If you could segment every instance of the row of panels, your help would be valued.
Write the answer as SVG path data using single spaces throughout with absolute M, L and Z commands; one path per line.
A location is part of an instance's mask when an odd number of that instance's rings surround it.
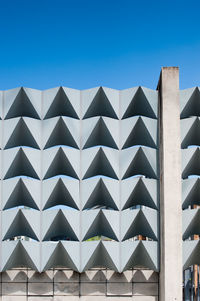
M 60 205 L 79 210 L 85 210 L 97 207 L 102 207 L 117 210 L 124 210 L 138 205 L 148 207 L 154 209 L 158 209 L 158 185 L 157 180 L 142 178 L 131 178 L 120 181 L 114 179 L 99 177 L 95 177 L 81 181 L 73 179 L 59 177 L 41 181 L 29 178 L 15 178 L 2 181 L 2 193 L 1 208 L 4 210 L 16 207 L 23 206 L 39 210 L 45 210 Z
M 62 267 L 69 268 L 78 272 L 83 272 L 91 268 L 98 267 L 105 267 L 115 271 L 120 272 L 136 267 L 143 267 L 158 271 L 158 246 L 157 242 L 143 241 L 136 241 L 134 242 L 128 241 L 120 243 L 111 241 L 94 241 L 78 243 L 80 242 L 44 242 L 41 244 L 37 242 L 15 241 L 8 242 L 3 242 L 2 245 L 1 272 L 2 271 L 17 267 L 27 267 L 40 272 L 53 268 Z
M 37 271 L 42 272 L 49 269 L 62 267 L 69 268 L 78 272 L 83 272 L 91 268 L 100 267 L 108 268 L 117 272 L 121 272 L 133 268 L 140 268 L 144 267 L 152 270 L 159 271 L 158 250 L 158 243 L 150 241 L 129 241 L 121 242 L 105 241 L 73 242 L 43 242 L 42 244 L 38 242 L 14 241 L 2 242 L 1 265 L 1 271 L 9 270 L 13 268 L 24 267 L 30 268 Z M 196 264 L 200 265 L 200 241 L 183 241 L 183 269 L 186 269 L 190 266 Z
M 158 92 L 156 91 L 141 87 L 137 87 L 124 90 L 121 91 L 108 88 L 100 87 L 82 91 L 63 87 L 59 87 L 43 91 L 27 88 L 18 88 L 0 92 L 0 118 L 6 119 L 24 116 L 39 119 L 45 119 L 57 116 L 66 116 L 77 119 L 82 118 L 88 118 L 96 116 L 105 116 L 116 119 L 140 115 L 156 119 L 158 110 Z M 198 87 L 180 91 L 181 119 L 193 116 L 200 116 L 200 110 L 199 106 L 200 98 L 200 91 Z
M 63 87 L 59 87 L 43 91 L 22 87 L 6 91 L 0 91 L 0 115 L 1 119 L 8 119 L 23 116 L 30 117 L 36 119 L 46 119 L 58 116 L 67 116 L 76 119 L 84 119 L 96 116 L 106 116 L 115 119 L 128 118 L 128 117 L 140 115 L 156 119 L 157 118 L 158 104 L 158 92 L 156 91 L 141 87 L 136 87 L 121 91 L 103 87 L 99 87 L 82 91 Z
M 100 175 L 116 179 L 124 179 L 138 175 L 143 175 L 149 178 L 157 179 L 158 175 L 157 160 L 157 151 L 153 149 L 145 147 L 137 147 L 120 151 L 104 147 L 99 147 L 87 149 L 82 151 L 65 147 L 57 147 L 45 150 L 42 152 L 39 150 L 22 147 L 2 151 L 2 178 L 7 179 L 19 176 L 25 176 L 38 179 L 48 179 L 59 175 L 63 175 L 77 179 L 84 179 Z
M 183 257 L 184 261 L 183 265 L 183 269 L 186 269 L 192 265 L 196 264 L 200 264 L 200 257 L 198 254 L 200 253 L 199 240 L 197 236 L 200 232 L 200 220 L 199 209 L 193 209 L 199 204 L 200 188 L 199 184 L 200 168 L 200 150 L 198 146 L 200 146 L 200 128 L 199 124 L 200 120 L 198 116 L 200 116 L 200 92 L 198 87 L 185 90 L 180 93 L 181 114 L 180 118 L 181 132 L 181 140 L 182 172 L 182 195 L 182 224 L 183 252 Z
M 57 240 L 84 241 L 99 236 L 105 237 L 105 239 L 120 241 L 122 241 L 141 235 L 149 238 L 153 240 L 158 240 L 158 214 L 155 210 L 148 208 L 144 209 L 140 209 L 119 211 L 100 209 L 96 209 L 80 212 L 81 211 L 59 209 L 45 211 L 41 213 L 37 210 L 19 209 L 3 211 L 1 216 L 2 222 L 2 239 L 5 240 L 12 239 L 19 236 L 23 236 L 37 240 L 47 241 L 52 240 L 59 241 Z
M 146 117 L 140 117 L 131 117 L 124 120 L 117 120 L 106 117 L 95 117 L 82 121 L 66 117 L 57 117 L 42 121 L 33 119 L 28 117 L 22 117 L 1 121 L 0 122 L 0 127 L 2 130 L 3 135 L 1 148 L 7 149 L 19 146 L 25 146 L 37 149 L 45 149 L 59 145 L 64 145 L 78 149 L 84 149 L 99 145 L 103 145 L 115 149 L 123 149 L 138 145 L 142 145 L 154 148 L 157 148 L 157 121 Z

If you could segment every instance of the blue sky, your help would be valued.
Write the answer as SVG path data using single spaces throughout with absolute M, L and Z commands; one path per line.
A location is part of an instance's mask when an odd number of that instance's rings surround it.
M 85 89 L 101 85 L 113 88 L 120 89 L 141 85 L 151 88 L 156 88 L 161 66 L 180 66 L 180 89 L 200 85 L 200 1 L 175 1 L 168 0 L 164 1 L 106 0 L 22 0 L 6 1 L 0 0 L 1 15 L 0 20 L 0 89 L 3 90 L 21 86 L 44 89 L 62 85 L 79 89 Z

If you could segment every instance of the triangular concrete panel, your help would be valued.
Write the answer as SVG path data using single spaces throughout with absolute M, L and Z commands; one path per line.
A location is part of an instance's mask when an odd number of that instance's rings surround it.
M 200 175 L 200 149 L 198 148 L 192 148 L 190 149 L 182 150 L 182 170 L 183 170 L 182 174 L 182 178 L 185 179 L 192 175 Z
M 62 210 L 59 210 L 52 221 L 51 222 L 50 226 L 47 230 L 43 237 L 43 241 L 53 240 L 54 241 L 63 240 L 67 240 L 78 241 L 78 239 L 77 235 L 74 231 L 68 220 L 67 220 L 65 215 L 63 214 Z M 43 216 L 43 221 L 45 224 L 45 213 Z
M 186 118 L 193 116 L 200 116 L 200 92 L 198 87 L 197 87 L 195 88 L 194 88 L 192 93 L 189 98 L 188 98 L 186 103 L 181 112 L 181 119 Z M 183 93 L 185 92 L 183 90 L 181 95 L 184 99 L 185 98 Z
M 143 211 L 138 209 L 136 209 L 132 211 L 128 210 L 122 212 L 122 230 L 123 228 L 122 236 L 122 241 L 132 238 L 138 235 L 141 235 L 156 241 L 157 240 L 157 236 L 156 229 L 152 228 L 151 222 L 155 220 L 157 221 L 155 212 L 152 209 L 151 215 L 149 219 L 147 219 Z
M 73 269 L 73 270 L 78 271 L 78 267 L 75 264 L 72 258 L 64 246 L 63 242 L 58 242 L 55 246 L 53 251 L 51 254 L 49 251 L 49 243 L 45 243 L 43 247 L 42 251 L 45 255 L 45 264 L 42 269 L 44 271 L 53 268 L 57 268 L 61 267 Z M 74 247 L 80 247 L 73 244 L 71 244 L 71 248 L 72 246 L 74 252 L 77 248 Z
M 95 146 L 101 145 L 109 147 L 116 149 L 118 149 L 117 145 L 114 139 L 105 122 L 103 118 L 100 117 L 94 127 L 90 135 L 85 143 L 83 147 L 83 149 Z
M 103 87 L 100 87 L 97 91 L 97 92 L 92 101 L 89 107 L 84 115 L 83 119 L 84 119 L 97 116 L 104 116 L 116 119 L 118 119 L 118 117 L 105 92 Z
M 60 117 L 57 122 L 45 145 L 44 149 L 49 148 L 53 146 L 60 145 L 64 145 L 76 148 L 79 148 L 76 142 L 62 117 Z
M 39 222 L 39 212 L 37 211 L 32 211 L 34 210 L 29 211 L 27 216 L 26 211 L 19 209 L 21 210 L 15 211 L 4 211 L 2 217 L 6 223 L 4 223 L 4 228 L 3 226 L 2 232 L 3 240 L 11 239 L 18 236 L 25 236 L 31 238 L 35 240 L 39 240 L 39 226 L 38 228 Z M 33 227 L 35 223 L 35 228 L 33 231 Z
M 61 147 L 57 150 L 56 154 L 47 170 L 43 179 L 47 179 L 58 175 L 64 175 L 72 177 L 78 179 L 78 176 L 75 171 L 66 155 L 66 154 L 62 148 Z
M 183 201 L 182 208 L 185 209 L 189 207 L 187 206 L 200 205 L 200 179 L 196 178 L 192 178 L 190 179 L 186 179 L 182 181 L 182 199 Z
M 18 117 L 29 117 L 37 119 L 41 119 L 40 118 L 31 101 L 27 95 L 24 88 L 20 88 L 20 89 L 13 102 L 7 114 L 6 115 L 5 119 L 13 118 Z
M 139 147 L 135 153 L 135 154 L 126 171 L 123 175 L 123 178 L 121 179 L 125 179 L 134 176 L 139 175 L 143 175 L 149 178 L 157 179 L 155 178 L 157 178 L 156 174 L 145 153 L 143 149 L 144 148 Z
M 118 179 L 117 175 L 115 172 L 115 171 L 107 157 L 104 150 L 101 148 L 99 148 L 93 160 L 90 164 L 86 172 L 83 177 L 83 179 L 89 178 L 94 176 L 101 175 L 109 177 L 116 179 Z
M 153 209 L 157 209 L 157 183 L 155 180 L 142 178 L 139 178 L 135 179 L 126 179 L 121 182 L 122 184 L 122 193 L 121 191 L 122 199 L 122 210 L 123 210 L 139 205 L 148 207 Z
M 189 241 L 184 241 L 183 244 L 183 268 L 184 270 L 188 268 L 192 265 L 196 265 L 194 264 L 200 265 L 200 241 L 198 240 L 193 240 Z
M 27 157 L 24 150 L 20 147 L 20 148 L 17 152 L 15 157 L 14 158 L 5 175 L 4 178 L 5 179 L 11 178 L 17 176 L 26 176 L 34 178 L 39 179 L 38 175 L 35 170 L 33 166 Z
M 38 271 L 39 269 L 39 243 L 35 242 L 9 241 L 11 242 L 3 242 L 2 244 L 3 262 L 2 267 L 2 271 L 8 270 L 14 268 L 24 267 L 28 267 L 34 270 Z M 4 253 L 8 253 L 5 257 Z
M 83 240 L 87 240 L 95 236 L 104 236 L 113 240 L 118 241 L 119 229 L 119 216 L 117 211 L 109 211 L 107 214 L 107 210 L 93 210 L 89 212 L 84 211 L 82 215 L 82 219 L 83 219 L 82 223 L 83 231 Z M 105 215 L 109 214 L 109 216 Z
M 55 186 L 49 197 L 46 201 L 45 206 L 44 204 L 43 210 L 50 208 L 57 205 L 63 205 L 71 207 L 75 209 L 78 209 L 78 207 L 75 200 L 73 198 L 66 186 L 61 178 L 59 178 L 56 185 Z
M 36 141 L 31 131 L 26 123 L 25 119 L 21 117 L 18 121 L 14 129 L 7 142 L 5 146 L 5 149 L 11 148 L 19 146 L 25 146 L 32 147 L 38 149 L 40 149 L 39 145 Z
M 26 186 L 23 179 L 20 178 L 17 182 L 9 197 L 5 203 L 4 207 L 3 208 L 4 210 L 7 209 L 19 206 L 23 206 L 39 210 L 39 208 L 37 202 L 39 200 L 34 200 L 33 196 L 31 195 L 30 190 Z
M 82 252 L 88 254 L 88 249 L 92 247 L 91 246 L 93 243 L 95 245 L 95 249 L 93 251 L 92 255 L 88 256 L 87 260 L 84 264 L 82 270 L 82 272 L 91 268 L 98 267 L 102 267 L 102 266 L 112 270 L 118 271 L 118 269 L 114 262 L 113 263 L 112 254 L 109 254 L 103 243 L 104 242 L 99 241 L 96 245 L 96 242 L 86 242 L 84 246 L 84 248 L 82 248 Z M 114 247 L 113 250 L 114 252 Z
M 118 208 L 116 205 L 115 201 L 112 197 L 108 189 L 105 184 L 104 179 L 100 178 L 97 183 L 95 187 L 87 201 L 84 205 L 83 209 L 88 209 L 100 206 L 100 207 L 102 206 L 107 208 L 111 208 L 115 210 L 118 210 Z
M 127 118 L 134 116 L 139 116 L 137 115 L 145 116 L 151 118 L 156 118 L 156 115 L 149 102 L 144 92 L 142 87 L 138 87 L 138 88 L 127 108 L 122 118 L 122 119 Z
M 181 135 L 185 138 L 182 139 L 181 148 L 186 148 L 193 145 L 200 146 L 200 121 L 198 117 L 194 118 L 188 118 L 191 120 L 185 119 L 181 120 L 181 128 L 185 133 Z M 192 125 L 191 123 L 192 120 Z
M 66 93 L 63 87 L 60 87 L 57 92 L 57 93 L 50 106 L 44 118 L 45 119 L 54 117 L 59 116 L 66 116 L 78 119 L 79 118 Z
M 183 221 L 183 240 L 185 240 L 194 235 L 200 235 L 200 213 L 199 209 L 194 209 L 190 210 L 184 210 L 183 213 L 183 217 L 182 215 Z
M 124 271 L 133 268 L 148 268 L 153 270 L 157 270 L 157 268 L 149 253 L 145 247 L 143 241 L 129 242 L 124 242 L 124 243 L 122 247 L 122 255 L 123 261 L 122 270 Z M 127 252 L 130 254 L 125 254 L 125 248 L 130 248 L 131 251 Z
M 139 117 L 136 122 L 128 136 L 122 148 L 124 149 L 127 148 L 137 145 L 141 145 L 150 147 L 155 148 L 156 148 L 156 146 L 155 142 L 145 124 L 142 117 Z

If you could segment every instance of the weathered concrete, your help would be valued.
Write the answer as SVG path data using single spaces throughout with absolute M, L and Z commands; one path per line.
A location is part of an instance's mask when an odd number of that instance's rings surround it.
M 129 270 L 123 273 L 117 273 L 113 271 L 105 269 L 93 269 L 81 274 L 80 274 L 68 269 L 52 269 L 40 274 L 29 269 L 13 269 L 0 274 L 0 289 L 2 286 L 2 295 L 0 292 L 0 301 L 50 301 L 94 301 L 157 301 L 158 295 L 158 273 L 150 270 Z
M 160 301 L 182 301 L 182 221 L 181 198 L 181 162 L 180 139 L 180 116 L 179 93 L 179 69 L 175 67 L 169 67 L 165 68 L 162 68 L 158 89 L 160 93 L 160 178 L 160 261 Z

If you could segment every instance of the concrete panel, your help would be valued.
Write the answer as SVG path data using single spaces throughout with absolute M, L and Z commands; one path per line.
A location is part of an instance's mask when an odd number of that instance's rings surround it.
M 96 297 L 92 296 L 80 296 L 80 299 L 78 300 L 83 301 L 94 301 L 95 298 L 95 301 L 106 301 L 107 299 L 107 297 L 105 296 L 94 296 Z
M 8 282 L 10 283 L 2 283 L 2 295 L 16 295 L 25 296 L 27 293 L 27 284 L 25 283 L 12 283 Z
M 89 270 L 85 272 L 80 274 L 80 281 L 83 282 L 106 282 L 106 270 Z
M 36 272 L 32 270 L 28 270 L 28 282 L 52 282 L 54 277 L 53 277 L 54 275 L 53 270 L 49 270 L 45 272 L 42 273 Z
M 132 297 L 126 297 L 128 296 L 124 297 L 113 296 L 111 297 L 106 297 L 106 301 L 132 301 Z
M 134 270 L 133 272 L 133 276 L 132 281 L 135 282 L 154 282 L 158 283 L 158 278 L 159 274 L 158 273 L 151 270 L 141 270 L 137 269 L 139 270 Z
M 132 296 L 132 283 L 125 283 L 121 282 L 123 283 L 117 282 L 119 283 L 107 283 L 107 294 L 108 296 L 111 295 L 123 296 L 124 295 L 128 296 Z
M 132 301 L 158 301 L 159 300 L 157 296 L 134 296 L 133 298 L 132 296 Z
M 66 296 L 54 296 L 53 301 L 78 301 L 81 299 L 77 296 L 68 296 L 66 299 Z
M 133 273 L 132 270 L 126 271 L 122 273 L 118 273 L 110 270 L 107 270 L 107 281 L 110 282 L 122 282 L 127 283 L 125 282 L 130 282 L 132 281 L 132 277 Z
M 6 271 L 1 274 L 2 278 L 2 282 L 26 282 L 27 280 L 27 271 L 25 270 L 8 270 Z
M 36 296 L 38 297 L 28 297 L 28 299 L 26 300 L 31 301 L 54 301 L 54 298 L 52 297 L 44 297 L 38 296 L 40 297 Z
M 54 273 L 54 282 L 79 282 L 79 276 L 80 274 L 74 271 L 70 270 L 55 270 Z
M 2 296 L 0 300 L 5 301 L 27 301 L 27 297 L 25 296 Z
M 28 295 L 53 295 L 53 283 L 37 283 L 31 282 L 33 283 L 28 283 Z
M 56 283 L 58 282 L 54 283 L 54 295 L 65 295 L 72 296 L 70 295 L 74 296 L 72 295 L 78 296 L 79 294 L 79 283 Z
M 158 296 L 158 284 L 156 283 L 145 283 L 145 286 L 144 283 L 133 283 L 133 297 L 134 295 L 149 296 Z
M 95 296 L 106 295 L 106 283 L 81 283 L 80 286 L 80 295 L 85 296 L 93 295 Z

